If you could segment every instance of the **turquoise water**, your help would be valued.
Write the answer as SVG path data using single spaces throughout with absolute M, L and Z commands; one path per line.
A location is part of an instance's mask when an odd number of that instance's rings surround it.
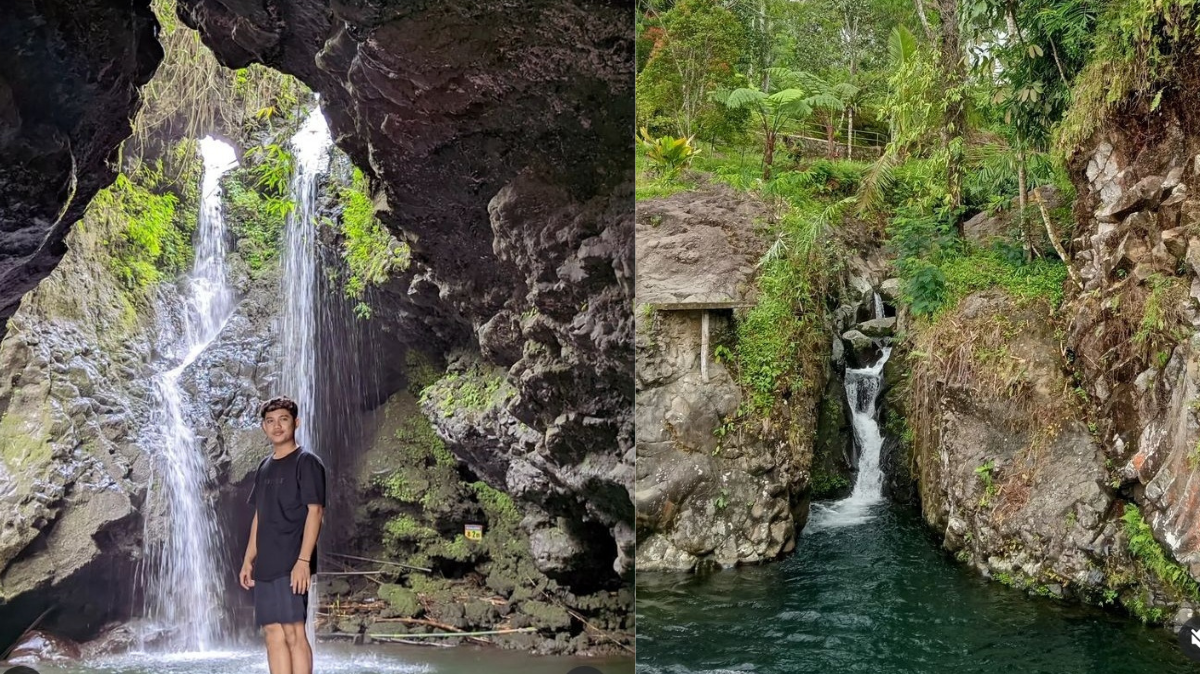
M 378 645 L 367 647 L 321 643 L 314 665 L 314 674 L 568 674 L 574 667 L 589 666 L 604 674 L 634 674 L 633 658 L 579 658 L 534 656 L 521 652 L 470 646 L 448 648 Z M 158 655 L 154 656 L 133 654 L 85 664 L 53 666 L 48 664 L 34 665 L 40 674 L 256 674 L 268 672 L 265 651 L 238 650 L 200 654 Z
M 902 674 L 980 673 L 1047 674 L 1167 674 L 1200 672 L 1200 664 L 1185 658 L 1170 632 L 1097 609 L 1037 598 L 982 578 L 941 551 L 915 512 L 883 502 L 872 509 L 872 519 L 857 525 L 802 534 L 796 554 L 777 564 L 723 571 L 703 578 L 679 574 L 638 574 L 636 603 L 638 674 L 678 674 L 733 672 L 768 674 L 841 673 Z

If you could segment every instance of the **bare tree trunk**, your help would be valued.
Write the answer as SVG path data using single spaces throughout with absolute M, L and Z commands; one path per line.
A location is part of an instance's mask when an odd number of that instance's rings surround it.
M 955 141 L 963 137 L 966 130 L 965 110 L 962 101 L 962 88 L 965 78 L 960 36 L 958 30 L 957 0 L 937 0 L 941 22 L 941 36 L 940 51 L 941 67 L 947 91 L 953 91 L 956 95 L 948 103 L 941 133 L 943 143 L 949 153 L 947 164 L 947 186 L 953 209 L 961 206 L 962 157 Z M 964 236 L 961 220 L 958 224 L 958 234 Z
M 1019 208 L 1019 218 L 1020 228 L 1025 239 L 1026 247 L 1026 261 L 1033 262 L 1034 237 L 1026 218 L 1027 198 L 1027 184 L 1025 154 L 1023 148 L 1018 151 L 1018 158 Z
M 853 155 L 853 107 L 848 107 L 847 141 L 847 159 L 852 161 Z
M 770 181 L 771 170 L 776 142 L 776 132 L 773 130 L 769 130 L 766 135 L 763 162 L 763 182 Z
M 936 44 L 937 40 L 936 36 L 928 20 L 923 0 L 914 0 L 915 9 L 923 28 L 927 38 L 931 44 Z
M 1040 193 L 1035 192 L 1035 200 L 1038 204 L 1044 223 L 1047 235 L 1056 251 L 1066 266 L 1068 272 L 1078 289 L 1083 290 L 1083 284 L 1061 244 L 1055 231 Z

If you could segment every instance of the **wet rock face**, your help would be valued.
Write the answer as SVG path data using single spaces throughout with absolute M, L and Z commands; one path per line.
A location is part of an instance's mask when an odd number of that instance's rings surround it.
M 1077 225 L 1074 265 L 1085 286 L 1067 305 L 1073 317 L 1066 344 L 1096 409 L 1108 456 L 1116 466 L 1122 492 L 1138 502 L 1157 540 L 1196 578 L 1200 578 L 1200 517 L 1195 506 L 1200 490 L 1196 475 L 1200 435 L 1200 413 L 1194 401 L 1200 393 L 1200 338 L 1200 240 L 1195 233 L 1200 220 L 1199 173 L 1200 141 L 1186 115 L 1171 107 L 1150 138 L 1134 137 L 1129 129 L 1106 127 L 1072 163 L 1072 177 L 1079 195 L 1075 210 Z M 1129 325 L 1128 313 L 1140 321 L 1150 299 L 1160 306 L 1166 330 L 1129 340 L 1128 335 L 1138 332 L 1140 324 Z M 1127 307 L 1124 313 L 1111 308 L 1123 300 Z
M 709 361 L 707 382 L 700 373 L 700 312 L 663 311 L 639 333 L 653 331 L 654 345 L 639 350 L 637 426 L 638 449 L 636 502 L 638 519 L 637 567 L 640 571 L 685 570 L 769 561 L 795 548 L 795 533 L 804 523 L 796 521 L 790 504 L 807 486 L 807 472 L 798 464 L 802 459 L 811 462 L 811 446 L 799 458 L 785 445 L 738 433 L 717 437 L 724 419 L 732 417 L 742 400 L 740 387 L 723 364 Z M 717 331 L 727 328 L 723 319 L 713 320 Z
M 226 66 L 239 67 L 257 61 L 298 77 L 318 92 L 338 145 L 371 176 L 386 205 L 379 219 L 412 247 L 415 270 L 438 289 L 439 299 L 468 321 L 487 360 L 507 368 L 517 394 L 506 402 L 506 414 L 537 432 L 539 462 L 512 462 L 507 451 L 490 461 L 464 445 L 451 447 L 496 488 L 521 477 L 508 475 L 510 464 L 540 473 L 540 480 L 554 485 L 552 502 L 566 502 L 549 514 L 570 517 L 582 510 L 611 530 L 612 537 L 631 543 L 633 461 L 632 186 L 633 53 L 626 8 L 602 2 L 393 6 L 377 1 L 329 6 L 315 0 L 275 0 L 266 3 L 181 0 L 178 11 Z M 503 429 L 482 429 L 481 436 L 503 437 Z M 449 427 L 445 436 L 464 435 Z
M 638 214 L 637 340 L 636 481 L 637 539 L 636 558 L 638 571 L 685 570 L 769 561 L 793 549 L 800 525 L 791 507 L 807 489 L 812 446 L 793 448 L 785 442 L 768 440 L 724 426 L 742 403 L 741 388 L 727 368 L 713 357 L 718 345 L 732 345 L 735 337 L 731 310 L 709 310 L 710 336 L 706 379 L 701 370 L 702 310 L 653 310 L 655 304 L 745 300 L 753 290 L 753 267 L 766 246 L 754 232 L 754 221 L 765 212 L 763 207 L 718 184 L 696 191 L 641 203 Z M 794 509 L 804 516 L 806 505 Z
M 147 368 L 151 359 L 150 322 L 141 321 L 110 273 L 88 251 L 95 252 L 99 233 L 94 227 L 71 232 L 71 254 L 21 303 L 0 349 L 0 457 L 0 495 L 5 513 L 0 531 L 0 594 L 6 603 L 0 614 L 0 642 L 8 643 L 45 609 L 91 592 L 90 602 L 48 617 L 45 628 L 80 639 L 110 611 L 125 611 L 133 595 L 132 580 L 142 528 L 139 512 L 151 466 L 137 436 L 149 418 Z
M 1000 293 L 988 292 L 970 296 L 935 328 L 941 335 L 923 335 L 915 350 L 940 345 L 935 365 L 923 362 L 916 366 L 908 413 L 917 433 L 917 467 L 922 508 L 927 522 L 944 535 L 945 547 L 984 573 L 1007 583 L 1054 594 L 1097 593 L 1103 589 L 1105 564 L 1124 544 L 1115 539 L 1121 529 L 1112 523 L 1113 496 L 1104 486 L 1106 475 L 1103 451 L 1071 409 L 1051 327 L 1041 307 L 1022 308 Z M 986 355 L 988 347 L 1007 342 L 1009 350 L 997 358 Z
M 64 237 L 97 191 L 112 181 L 115 175 L 108 162 L 131 129 L 129 121 L 140 107 L 138 88 L 149 80 L 164 54 L 154 35 L 158 25 L 146 0 L 85 0 L 81 2 L 14 0 L 0 8 L 0 195 L 0 325 L 13 314 L 21 297 L 54 269 L 65 253 Z

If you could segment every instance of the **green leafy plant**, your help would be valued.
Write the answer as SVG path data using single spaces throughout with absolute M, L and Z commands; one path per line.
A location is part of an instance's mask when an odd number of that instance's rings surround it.
M 974 472 L 984 485 L 984 494 L 982 495 L 979 503 L 980 507 L 987 507 L 991 499 L 997 492 L 997 488 L 994 482 L 994 474 L 996 470 L 994 459 L 990 459 L 985 463 L 975 468 Z
M 106 244 L 111 252 L 110 268 L 127 290 L 143 290 L 162 280 L 164 272 L 179 272 L 184 269 L 190 254 L 184 232 L 176 225 L 176 212 L 179 202 L 174 193 L 154 191 L 163 176 L 153 169 L 144 166 L 133 178 L 123 173 L 118 175 L 111 186 L 99 192 L 88 207 L 85 223 L 91 223 L 107 234 Z
M 699 148 L 693 145 L 693 137 L 679 138 L 669 136 L 651 137 L 647 129 L 643 126 L 640 130 L 639 141 L 643 147 L 646 158 L 652 163 L 655 171 L 660 177 L 668 180 L 674 178 L 680 171 L 689 166 L 692 160 L 699 152 Z
M 719 495 L 715 502 L 715 506 L 718 511 L 722 511 L 727 508 L 729 504 L 728 497 L 728 492 L 726 488 L 721 488 Z
M 1200 587 L 1185 568 L 1169 558 L 1166 552 L 1154 537 L 1150 526 L 1145 521 L 1136 505 L 1126 504 L 1122 517 L 1125 533 L 1128 539 L 1127 547 L 1129 552 L 1139 564 L 1182 596 L 1194 600 L 1200 600 Z
M 351 185 L 340 189 L 340 195 L 344 206 L 341 221 L 341 228 L 344 239 L 342 253 L 349 269 L 344 291 L 347 297 L 359 301 L 355 311 L 360 318 L 370 318 L 370 307 L 363 301 L 368 288 L 382 285 L 396 272 L 406 270 L 411 262 L 411 254 L 408 245 L 395 239 L 382 225 L 376 217 L 365 175 L 355 168 Z

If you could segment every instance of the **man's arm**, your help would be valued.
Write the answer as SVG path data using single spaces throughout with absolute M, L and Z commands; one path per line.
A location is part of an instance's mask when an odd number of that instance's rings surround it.
M 244 589 L 250 589 L 253 585 L 253 580 L 251 576 L 253 564 L 257 556 L 257 532 L 258 516 L 256 511 L 253 519 L 250 534 L 242 567 L 239 577 L 240 583 Z
M 311 579 L 310 563 L 315 552 L 316 543 L 322 522 L 324 507 L 318 504 L 309 504 L 304 529 L 300 554 L 294 567 L 291 578 L 293 592 L 300 594 L 307 593 Z

